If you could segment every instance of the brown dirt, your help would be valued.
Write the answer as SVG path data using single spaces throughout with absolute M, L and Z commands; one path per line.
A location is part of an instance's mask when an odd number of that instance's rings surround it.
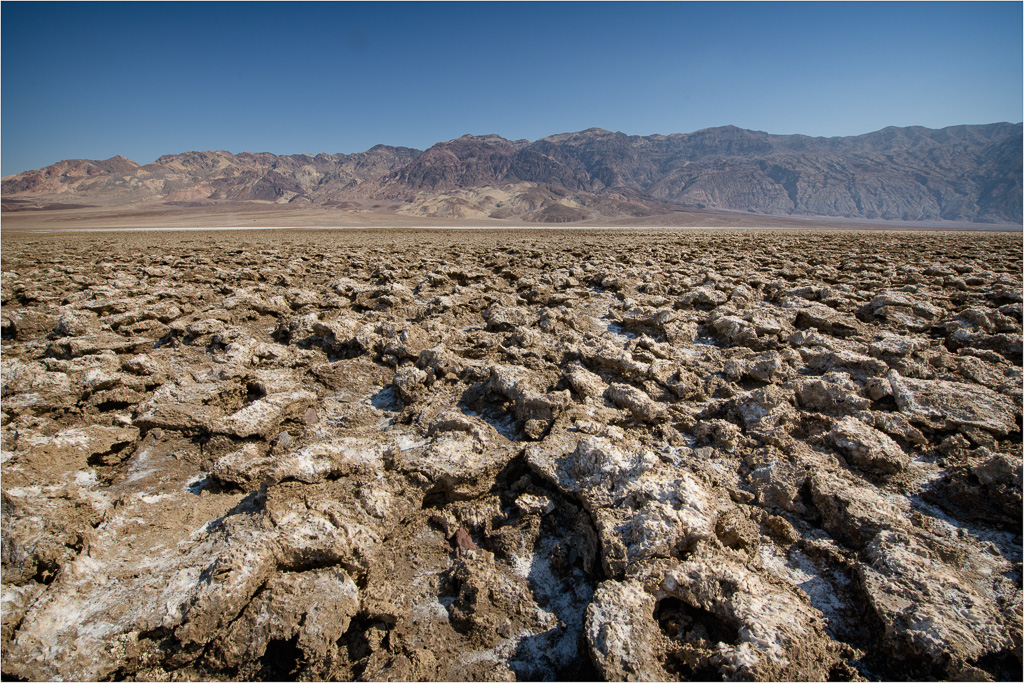
M 26 231 L 58 224 L 39 210 L 3 233 L 2 672 L 22 679 L 326 679 L 511 680 L 516 679 L 1009 680 L 1021 669 L 1021 247 L 1019 234 L 796 230 L 296 230 L 52 233 Z M 163 225 L 168 213 L 115 215 L 98 208 L 62 225 Z M 258 222 L 283 218 L 267 207 Z
M 259 228 L 276 227 L 345 227 L 362 228 L 385 227 L 468 227 L 506 229 L 517 227 L 546 228 L 545 224 L 509 219 L 430 217 L 401 213 L 411 205 L 398 201 L 381 203 L 369 200 L 347 202 L 345 207 L 284 206 L 270 202 L 247 202 L 197 203 L 184 201 L 168 203 L 146 202 L 130 205 L 113 204 L 96 206 L 39 204 L 28 207 L 5 204 L 2 219 L 4 231 L 24 231 L 249 227 Z M 683 209 L 669 213 L 640 216 L 596 216 L 572 223 L 571 228 L 611 227 L 616 228 L 649 227 L 681 228 L 690 227 L 737 228 L 756 228 L 946 230 L 1020 230 L 1019 226 L 988 226 L 984 224 L 948 221 L 917 222 L 764 216 L 738 212 Z

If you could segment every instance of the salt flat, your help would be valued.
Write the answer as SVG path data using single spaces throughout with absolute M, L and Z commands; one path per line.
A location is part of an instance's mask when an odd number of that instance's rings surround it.
M 1019 672 L 1021 569 L 1021 253 L 1019 233 L 854 230 L 288 229 L 162 231 L 155 218 L 115 232 L 48 233 L 9 229 L 5 214 L 3 241 L 3 673 L 24 678 L 386 679 L 649 678 L 853 679 L 1008 678 Z M 64 227 L 99 228 L 99 217 Z

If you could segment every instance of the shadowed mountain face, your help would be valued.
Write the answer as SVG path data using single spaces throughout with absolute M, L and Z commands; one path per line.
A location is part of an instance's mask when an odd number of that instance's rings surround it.
M 27 197 L 68 200 L 197 202 L 264 201 L 346 207 L 348 201 L 398 200 L 420 215 L 485 216 L 497 218 L 533 216 L 527 220 L 571 222 L 595 215 L 639 215 L 686 207 L 732 210 L 771 215 L 799 215 L 898 220 L 937 220 L 1020 223 L 1022 219 L 1022 125 L 1003 123 L 936 130 L 918 127 L 885 129 L 862 136 L 830 138 L 767 134 L 728 126 L 686 134 L 633 136 L 596 129 L 550 136 L 536 141 L 510 141 L 495 135 L 467 136 L 435 145 L 425 151 L 379 145 L 361 154 L 276 155 L 265 153 L 192 152 L 165 156 L 143 167 L 119 156 L 105 161 L 64 161 L 44 169 L 11 176 L 3 181 L 4 199 Z

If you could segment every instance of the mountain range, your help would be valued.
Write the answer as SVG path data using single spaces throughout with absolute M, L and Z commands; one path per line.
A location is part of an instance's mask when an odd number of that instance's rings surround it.
M 726 126 L 684 134 L 635 136 L 596 128 L 534 140 L 508 140 L 497 135 L 468 135 L 421 150 L 381 145 L 357 154 L 284 155 L 211 151 L 166 155 L 145 166 L 119 156 L 102 161 L 69 160 L 2 179 L 4 211 L 47 208 L 148 203 L 193 206 L 249 202 L 325 207 L 342 211 L 388 210 L 423 217 L 508 219 L 544 223 L 571 223 L 601 216 L 648 216 L 686 209 L 718 210 L 777 216 L 812 216 L 911 221 L 941 220 L 1017 224 L 1022 222 L 1022 124 L 999 123 L 942 128 L 892 127 L 859 136 L 828 138 L 771 134 Z

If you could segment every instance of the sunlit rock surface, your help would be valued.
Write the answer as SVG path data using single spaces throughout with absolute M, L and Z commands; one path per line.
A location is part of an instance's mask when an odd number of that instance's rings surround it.
M 2 666 L 5 677 L 39 680 L 150 679 L 512 680 L 570 678 L 622 680 L 1018 680 L 1021 668 L 1021 254 L 1019 235 L 976 233 L 649 231 L 645 232 L 285 231 L 242 233 L 3 235 Z

